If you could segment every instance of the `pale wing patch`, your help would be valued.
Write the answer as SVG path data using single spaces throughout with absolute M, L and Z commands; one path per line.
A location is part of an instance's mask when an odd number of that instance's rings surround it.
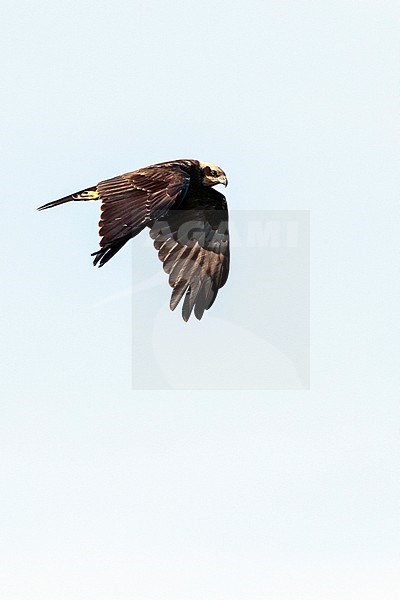
M 85 190 L 81 192 L 76 194 L 72 194 L 72 198 L 75 200 L 81 200 L 85 201 L 92 200 L 97 200 L 99 199 L 99 195 L 98 191 Z

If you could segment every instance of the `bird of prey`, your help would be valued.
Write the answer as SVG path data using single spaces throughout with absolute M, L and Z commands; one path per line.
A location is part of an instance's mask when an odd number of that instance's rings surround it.
M 228 213 L 225 197 L 212 187 L 218 184 L 227 185 L 227 178 L 222 169 L 214 165 L 196 160 L 183 159 L 155 164 L 102 181 L 96 185 L 41 206 L 38 211 L 73 201 L 101 200 L 101 217 L 99 222 L 100 250 L 93 253 L 94 259 L 93 264 L 101 267 L 113 257 L 127 242 L 145 228 L 150 228 L 150 234 L 165 272 L 169 275 L 169 284 L 173 289 L 169 306 L 173 311 L 183 297 L 182 314 L 184 321 L 188 320 L 193 310 L 196 318 L 201 319 L 205 311 L 211 307 L 220 288 L 226 283 L 229 271 L 229 246 Z

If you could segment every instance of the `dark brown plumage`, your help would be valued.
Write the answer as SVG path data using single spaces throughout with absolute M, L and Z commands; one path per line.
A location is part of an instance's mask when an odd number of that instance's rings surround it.
M 196 318 L 201 319 L 205 310 L 211 307 L 219 290 L 226 282 L 229 271 L 229 247 L 228 212 L 225 197 L 212 187 L 219 183 L 227 185 L 226 175 L 218 166 L 193 160 L 178 160 L 157 164 L 118 176 L 101 182 L 97 185 L 41 206 L 38 211 L 73 201 L 101 200 L 101 217 L 99 222 L 100 250 L 94 253 L 93 265 L 104 266 L 129 240 L 148 226 L 164 270 L 169 274 L 169 283 L 173 289 L 170 306 L 173 311 L 184 295 L 182 317 L 187 322 L 193 310 Z

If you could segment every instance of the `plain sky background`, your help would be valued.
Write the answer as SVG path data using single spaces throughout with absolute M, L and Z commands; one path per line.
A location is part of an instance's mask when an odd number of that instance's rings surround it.
M 398 68 L 398 3 L 389 1 L 163 2 L 3 2 L 1 5 L 2 287 L 0 562 L 1 597 L 7 600 L 273 600 L 390 600 L 398 598 L 399 500 L 399 325 Z M 220 164 L 230 177 L 227 192 L 230 209 L 311 210 L 311 389 L 286 391 L 140 391 L 132 389 L 132 297 L 123 291 L 131 284 L 134 244 L 104 269 L 92 269 L 89 254 L 97 248 L 98 205 L 69 206 L 38 214 L 35 206 L 147 163 L 192 156 Z M 206 314 L 198 330 L 209 333 L 216 369 L 224 357 L 224 344 L 240 343 L 240 339 L 223 339 Z M 214 317 L 225 317 L 238 288 L 252 283 L 235 275 L 212 309 Z M 165 340 L 167 352 L 174 353 L 174 337 Z

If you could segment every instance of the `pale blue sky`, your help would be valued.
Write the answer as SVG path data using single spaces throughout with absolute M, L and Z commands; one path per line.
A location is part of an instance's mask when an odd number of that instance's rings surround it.
M 387 1 L 187 2 L 3 2 L 1 10 L 2 284 L 0 567 L 1 597 L 7 600 L 204 600 L 334 600 L 390 600 L 397 598 L 399 417 L 398 320 L 399 291 L 398 106 L 398 3 Z M 97 247 L 98 205 L 68 206 L 37 214 L 36 206 L 100 180 L 154 162 L 186 156 L 219 163 L 228 174 L 227 198 L 233 216 L 235 209 L 311 211 L 311 390 L 270 391 L 140 391 L 132 388 L 132 299 L 130 293 L 134 260 L 158 262 L 149 245 L 131 245 L 102 270 L 92 269 L 90 255 Z M 224 334 L 248 279 L 243 252 L 211 313 L 191 328 L 214 343 L 216 369 L 243 340 L 234 334 L 227 338 L 214 326 L 224 319 Z M 173 335 L 164 342 L 169 352 L 183 352 Z M 249 287 L 250 310 L 265 310 L 263 298 L 256 305 Z M 167 281 L 154 291 L 168 304 Z M 181 340 L 183 323 L 173 313 Z

